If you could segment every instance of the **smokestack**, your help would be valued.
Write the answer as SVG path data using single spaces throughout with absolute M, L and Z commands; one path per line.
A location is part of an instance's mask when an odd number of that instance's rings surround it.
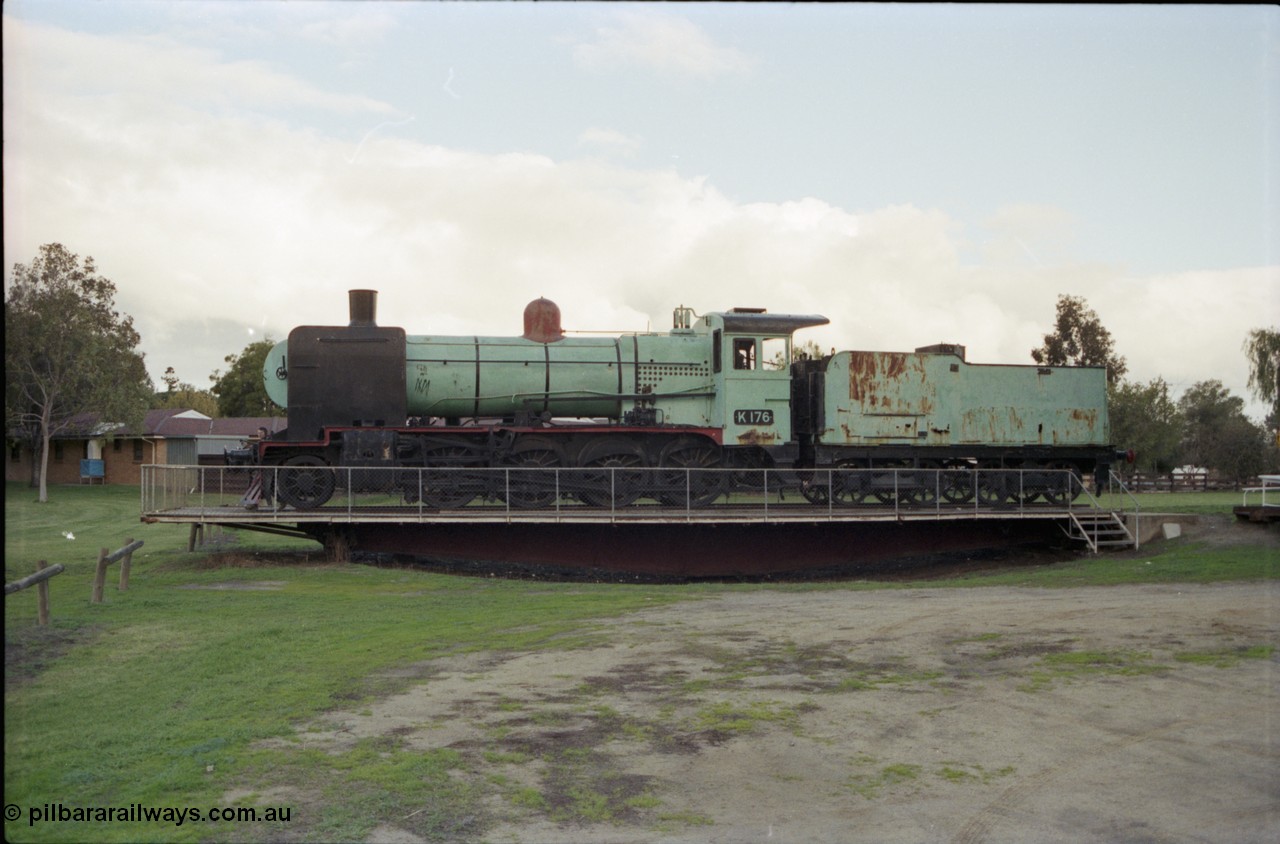
M 349 308 L 350 320 L 349 327 L 376 327 L 377 290 L 349 290 Z

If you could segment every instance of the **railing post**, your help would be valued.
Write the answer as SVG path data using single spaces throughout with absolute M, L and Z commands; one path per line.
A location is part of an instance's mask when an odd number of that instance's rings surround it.
M 828 519 L 833 521 L 834 515 L 835 480 L 835 469 L 827 469 L 828 491 Z
M 762 469 L 763 475 L 764 509 L 764 521 L 768 523 L 769 507 L 768 472 L 768 468 Z
M 692 508 L 691 499 L 691 469 L 686 467 L 685 471 L 686 477 L 686 499 L 685 503 L 686 507 L 686 522 L 692 522 L 691 513 Z

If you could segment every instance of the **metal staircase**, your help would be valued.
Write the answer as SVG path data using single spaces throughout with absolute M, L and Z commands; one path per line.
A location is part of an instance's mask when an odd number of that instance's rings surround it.
M 1094 554 L 1103 548 L 1138 548 L 1137 540 L 1128 528 L 1123 518 L 1116 511 L 1100 510 L 1073 510 L 1070 514 L 1070 523 L 1066 529 L 1067 535 L 1073 539 L 1085 541 Z

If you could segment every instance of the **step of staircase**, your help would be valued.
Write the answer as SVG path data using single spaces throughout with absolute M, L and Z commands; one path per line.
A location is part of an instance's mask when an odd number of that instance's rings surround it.
M 1067 531 L 1072 538 L 1088 542 L 1096 549 L 1109 548 L 1134 547 L 1134 539 L 1119 516 L 1112 512 L 1091 511 L 1084 513 L 1073 513 L 1071 526 Z

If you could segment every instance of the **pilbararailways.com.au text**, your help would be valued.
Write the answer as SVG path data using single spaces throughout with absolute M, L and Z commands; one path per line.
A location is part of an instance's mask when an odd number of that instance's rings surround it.
M 26 815 L 28 826 L 34 826 L 39 823 L 140 823 L 151 822 L 168 823 L 178 827 L 188 822 L 197 823 L 207 822 L 220 823 L 288 823 L 291 819 L 292 807 L 214 807 L 204 810 L 194 807 L 155 807 L 134 803 L 123 806 L 68 806 L 59 802 L 24 808 L 15 804 L 5 805 L 5 820 L 11 822 L 20 820 Z

